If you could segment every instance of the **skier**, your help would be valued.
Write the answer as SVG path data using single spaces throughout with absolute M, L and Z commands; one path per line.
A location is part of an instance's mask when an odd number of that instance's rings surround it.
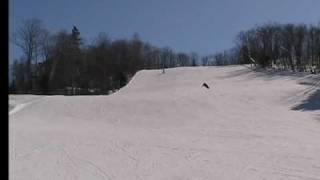
M 203 83 L 202 86 L 208 89 L 210 89 L 210 87 L 205 83 Z

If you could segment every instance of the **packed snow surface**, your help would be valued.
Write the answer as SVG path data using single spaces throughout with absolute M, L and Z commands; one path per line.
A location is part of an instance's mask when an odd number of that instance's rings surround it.
M 140 70 L 127 85 L 119 91 L 109 96 L 54 96 L 10 95 L 9 102 L 12 107 L 9 113 L 9 177 L 16 180 L 51 179 L 67 179 L 92 180 L 98 179 L 117 180 L 189 180 L 258 180 L 296 180 L 300 179 L 313 180 L 320 180 L 320 112 L 319 95 L 319 78 L 315 75 L 295 75 L 251 70 L 246 66 L 229 66 L 225 67 L 185 67 L 166 69 L 165 74 L 160 70 Z M 201 86 L 204 82 L 210 85 L 210 90 Z

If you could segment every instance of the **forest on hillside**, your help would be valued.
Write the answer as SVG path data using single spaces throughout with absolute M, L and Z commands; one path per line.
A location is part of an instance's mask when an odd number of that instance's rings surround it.
M 217 53 L 214 57 L 218 64 L 223 64 L 236 63 L 245 64 L 252 63 L 260 66 L 264 68 L 271 66 L 293 71 L 306 71 L 313 69 L 319 68 L 320 62 L 320 23 L 316 26 L 312 25 L 298 24 L 299 25 L 291 24 L 285 24 L 269 23 L 267 24 L 257 26 L 249 30 L 240 32 L 236 38 L 234 47 L 221 53 Z
M 286 24 L 269 23 L 257 26 L 249 30 L 241 32 L 237 35 L 233 48 L 207 56 L 200 56 L 196 53 L 176 52 L 169 47 L 160 48 L 140 39 L 139 34 L 134 34 L 132 38 L 111 40 L 106 33 L 100 33 L 92 43 L 85 44 L 81 36 L 80 30 L 75 26 L 68 31 L 62 30 L 56 33 L 51 33 L 39 19 L 29 19 L 24 22 L 17 31 L 10 37 L 10 41 L 19 47 L 24 54 L 10 66 L 12 74 L 12 80 L 9 85 L 9 93 L 54 94 L 108 94 L 124 86 L 137 71 L 143 69 L 162 69 L 183 66 L 200 66 L 242 64 L 253 64 L 262 68 L 275 67 L 285 70 L 298 71 L 309 71 L 315 74 L 320 67 L 320 25 Z

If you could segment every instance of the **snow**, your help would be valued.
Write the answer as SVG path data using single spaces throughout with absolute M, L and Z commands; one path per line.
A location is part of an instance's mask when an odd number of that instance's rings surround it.
M 140 70 L 125 87 L 110 96 L 53 96 L 9 95 L 9 103 L 14 107 L 9 114 L 9 179 L 111 179 L 115 180 L 154 179 L 182 180 L 191 179 L 247 180 L 266 179 L 270 180 L 277 179 L 320 179 L 320 128 L 318 100 L 309 98 L 319 91 L 319 86 L 316 82 L 318 75 L 295 75 L 252 71 L 246 66 L 228 66 L 224 67 L 184 67 L 167 69 L 164 75 L 161 70 Z M 312 110 L 302 104 L 307 101 L 313 103 Z M 209 85 L 210 90 L 200 86 L 205 82 Z

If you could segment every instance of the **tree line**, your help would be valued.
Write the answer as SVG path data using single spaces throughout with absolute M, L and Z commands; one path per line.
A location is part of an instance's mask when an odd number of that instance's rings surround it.
M 15 34 L 11 37 L 11 41 L 22 50 L 23 56 L 13 62 L 11 67 L 12 75 L 12 80 L 9 86 L 10 93 L 55 94 L 108 94 L 124 86 L 137 71 L 143 69 L 162 69 L 183 66 L 201 66 L 240 64 L 253 64 L 264 68 L 275 67 L 286 70 L 301 71 L 320 69 L 320 25 L 287 24 L 267 23 L 239 33 L 236 37 L 234 46 L 230 49 L 210 55 L 201 57 L 196 53 L 190 53 L 176 52 L 169 47 L 160 48 L 141 40 L 138 34 L 134 34 L 132 38 L 111 40 L 105 33 L 100 33 L 93 42 L 85 45 L 78 28 L 74 26 L 70 31 L 62 30 L 56 33 L 51 33 L 39 19 L 30 19 L 25 21 Z
M 75 25 L 70 32 L 63 30 L 53 34 L 48 30 L 40 20 L 36 19 L 30 19 L 25 22 L 12 37 L 11 41 L 23 50 L 23 56 L 19 59 L 15 60 L 11 67 L 12 75 L 12 81 L 9 87 L 10 93 L 54 94 L 107 94 L 120 88 L 125 85 L 128 81 L 138 70 L 145 69 L 161 69 L 182 66 L 194 66 L 198 65 L 199 57 L 196 53 L 178 53 L 174 51 L 169 47 L 159 48 L 141 40 L 138 34 L 134 34 L 131 39 L 122 39 L 112 40 L 104 33 L 100 33 L 91 44 L 84 44 L 79 30 Z
M 317 26 L 313 25 L 298 24 L 298 25 L 288 23 L 288 24 L 267 23 L 263 25 L 257 26 L 251 29 L 239 33 L 236 38 L 234 47 L 232 49 L 217 53 L 212 56 L 216 65 L 241 64 L 253 64 L 264 68 L 269 67 L 275 67 L 296 72 L 297 71 L 307 71 L 311 69 L 314 73 L 316 69 L 320 69 L 320 22 Z

